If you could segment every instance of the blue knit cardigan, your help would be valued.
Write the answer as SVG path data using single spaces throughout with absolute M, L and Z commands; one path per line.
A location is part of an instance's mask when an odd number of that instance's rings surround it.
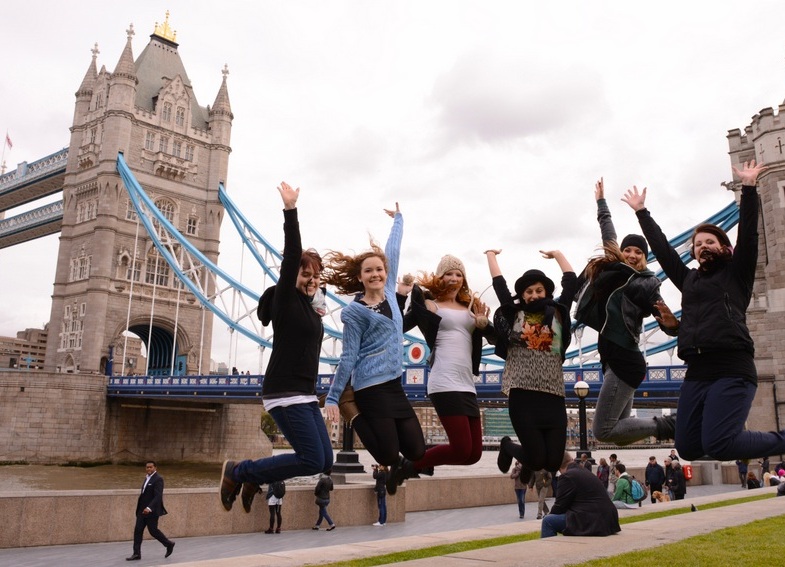
M 360 295 L 342 310 L 341 317 L 343 325 L 343 348 L 338 366 L 325 403 L 336 405 L 349 379 L 353 388 L 359 390 L 389 381 L 400 379 L 402 373 L 403 349 L 403 321 L 396 297 L 397 275 L 403 229 L 403 219 L 401 213 L 396 213 L 391 231 L 385 249 L 388 265 L 387 279 L 385 283 L 385 296 L 391 308 L 392 319 L 371 310 L 359 302 Z

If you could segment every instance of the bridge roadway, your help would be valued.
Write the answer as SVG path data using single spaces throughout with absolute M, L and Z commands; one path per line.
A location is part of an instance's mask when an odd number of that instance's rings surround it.
M 31 163 L 21 162 L 16 169 L 0 176 L 0 213 L 57 193 L 62 192 L 69 149 L 66 148 Z M 0 220 L 0 249 L 59 232 L 61 228 L 63 215 L 63 199 L 21 214 Z
M 263 375 L 203 376 L 113 376 L 108 379 L 107 396 L 113 398 L 168 399 L 182 401 L 207 402 L 257 403 L 261 398 Z M 637 407 L 650 406 L 664 407 L 675 406 L 686 370 L 686 366 L 649 366 L 647 370 L 647 376 L 636 392 L 635 403 Z M 564 377 L 568 404 L 575 405 L 578 399 L 572 387 L 577 381 L 584 380 L 590 385 L 590 391 L 586 401 L 595 403 L 602 384 L 602 370 L 597 367 L 586 367 L 580 368 L 564 367 Z M 476 385 L 480 404 L 491 406 L 504 403 L 506 398 L 501 391 L 501 369 L 482 371 Z M 404 369 L 403 379 L 404 389 L 411 403 L 427 402 L 427 366 L 410 366 Z M 327 393 L 334 374 L 319 374 L 317 382 L 317 394 Z

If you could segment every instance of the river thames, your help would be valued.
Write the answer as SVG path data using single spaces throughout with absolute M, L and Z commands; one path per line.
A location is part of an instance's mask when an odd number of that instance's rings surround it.
M 0 465 L 0 485 L 3 491 L 86 490 L 137 489 L 144 474 L 144 467 L 140 465 L 103 465 L 90 467 L 31 465 Z M 158 471 L 165 477 L 167 488 L 202 488 L 217 487 L 221 463 L 207 464 L 187 464 L 162 462 L 158 464 Z M 655 456 L 661 465 L 671 448 L 604 449 L 591 451 L 594 460 L 616 453 L 622 462 L 632 467 L 645 466 L 650 456 Z M 501 474 L 496 467 L 497 451 L 486 451 L 479 462 L 470 466 L 441 466 L 436 468 L 436 477 L 471 476 Z M 375 462 L 367 451 L 359 450 L 359 458 L 368 473 L 368 482 L 372 482 L 371 465 Z M 317 477 L 299 477 L 291 480 L 291 484 L 307 485 L 315 483 Z M 275 449 L 274 454 L 288 452 L 282 449 Z M 352 479 L 361 482 L 363 477 L 359 476 Z M 253 455 L 237 455 L 241 457 L 253 458 Z

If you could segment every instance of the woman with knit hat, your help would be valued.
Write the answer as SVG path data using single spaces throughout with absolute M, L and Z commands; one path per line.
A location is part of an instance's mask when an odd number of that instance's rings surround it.
M 431 351 L 429 359 L 430 371 L 428 375 L 427 392 L 445 430 L 449 443 L 435 446 L 427 450 L 423 458 L 415 462 L 404 461 L 394 480 L 399 484 L 419 474 L 433 474 L 433 467 L 440 465 L 470 465 L 478 462 L 482 455 L 482 431 L 480 410 L 477 400 L 474 376 L 479 374 L 483 336 L 494 342 L 493 328 L 488 321 L 489 308 L 473 295 L 467 283 L 466 272 L 463 262 L 455 256 L 445 255 L 440 261 L 434 273 L 420 277 L 412 292 L 412 300 L 405 321 L 411 321 L 419 327 Z M 425 288 L 426 299 L 421 288 Z
M 570 309 L 576 289 L 577 276 L 561 251 L 540 251 L 544 258 L 556 259 L 563 273 L 561 298 L 554 300 L 554 282 L 539 270 L 528 270 L 515 283 L 515 296 L 510 293 L 497 261 L 500 250 L 487 250 L 486 255 L 495 291 L 501 305 L 493 317 L 497 337 L 496 354 L 506 360 L 502 378 L 502 391 L 508 398 L 509 416 L 521 445 L 513 443 L 509 437 L 502 438 L 497 463 L 501 472 L 508 472 L 514 457 L 529 471 L 545 469 L 553 473 L 560 468 L 565 450 L 567 421 L 562 363 L 570 341 Z
M 603 254 L 590 260 L 582 276 L 585 281 L 584 293 L 579 293 L 575 317 L 578 323 L 587 325 L 598 331 L 598 350 L 603 371 L 603 381 L 596 407 L 593 425 L 594 436 L 599 441 L 625 445 L 649 437 L 655 437 L 659 440 L 673 439 L 675 432 L 674 417 L 630 418 L 635 391 L 646 377 L 646 362 L 638 345 L 644 317 L 654 315 L 664 332 L 673 336 L 677 334 L 678 322 L 664 303 L 659 293 L 660 281 L 647 267 L 648 246 L 644 237 L 637 234 L 629 234 L 618 244 L 617 236 L 604 194 L 604 183 L 602 178 L 595 185 L 595 198 L 603 245 Z
M 335 423 L 339 417 L 339 399 L 347 386 L 351 384 L 359 413 L 347 420 L 357 433 L 365 447 L 378 463 L 389 467 L 392 478 L 401 461 L 399 454 L 414 462 L 423 456 L 426 448 L 420 423 L 404 391 L 401 383 L 403 354 L 403 320 L 396 296 L 396 284 L 403 227 L 403 219 L 397 204 L 395 210 L 384 211 L 395 220 L 384 251 L 373 243 L 371 250 L 353 256 L 333 251 L 326 256 L 324 282 L 334 285 L 339 293 L 346 295 L 355 294 L 355 299 L 341 310 L 341 319 L 343 326 L 343 348 L 337 369 L 325 403 L 327 418 Z M 397 485 L 393 484 L 390 493 L 394 494 Z
M 752 160 L 733 170 L 742 185 L 736 246 L 732 247 L 727 235 L 719 226 L 699 225 L 692 236 L 692 255 L 698 262 L 698 268 L 687 267 L 645 207 L 646 188 L 639 192 L 636 186 L 628 190 L 623 199 L 634 210 L 645 235 L 662 268 L 682 294 L 682 313 L 678 339 L 678 354 L 686 363 L 687 371 L 680 391 L 675 446 L 682 458 L 694 460 L 706 455 L 718 460 L 749 459 L 785 453 L 785 433 L 746 430 L 745 425 L 757 387 L 757 375 L 754 357 L 754 344 L 746 324 L 746 311 L 751 300 L 758 256 L 758 225 L 759 203 L 755 187 L 758 177 L 766 168 Z

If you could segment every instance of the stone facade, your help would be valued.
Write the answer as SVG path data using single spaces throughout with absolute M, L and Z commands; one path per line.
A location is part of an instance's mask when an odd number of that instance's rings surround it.
M 0 462 L 23 462 L 39 464 L 61 464 L 69 462 L 143 462 L 146 458 L 162 462 L 220 462 L 227 458 L 258 458 L 272 454 L 272 447 L 260 427 L 261 403 L 233 404 L 194 402 L 182 399 L 178 402 L 137 399 L 114 400 L 106 396 L 106 377 L 96 374 L 67 375 L 60 373 L 30 372 L 17 371 L 0 373 Z
M 63 190 L 64 209 L 50 320 L 45 369 L 52 372 L 105 372 L 112 355 L 119 363 L 114 373 L 123 372 L 125 329 L 138 334 L 147 345 L 152 374 L 170 374 L 173 349 L 175 374 L 198 373 L 200 360 L 210 361 L 213 317 L 205 315 L 194 295 L 177 288 L 179 282 L 137 221 L 137 215 L 115 167 L 119 151 L 156 206 L 189 241 L 213 262 L 217 262 L 220 226 L 224 212 L 218 198 L 218 183 L 226 181 L 232 118 L 225 73 L 213 106 L 199 107 L 173 37 L 158 27 L 138 59 L 133 60 L 131 26 L 126 45 L 113 73 L 96 67 L 97 49 L 78 89 Z M 191 276 L 202 283 L 205 275 L 198 269 Z
M 729 131 L 728 138 L 731 164 L 738 166 L 751 159 L 768 164 L 768 170 L 757 180 L 761 209 L 759 224 L 759 260 L 752 300 L 748 311 L 747 322 L 757 350 L 755 358 L 759 376 L 758 391 L 749 416 L 748 427 L 752 430 L 785 430 L 785 351 L 782 347 L 782 338 L 785 334 L 785 246 L 785 146 L 785 103 L 779 107 L 777 115 L 772 108 L 762 109 L 752 120 L 743 133 L 737 129 Z M 732 184 L 734 191 L 741 188 Z

